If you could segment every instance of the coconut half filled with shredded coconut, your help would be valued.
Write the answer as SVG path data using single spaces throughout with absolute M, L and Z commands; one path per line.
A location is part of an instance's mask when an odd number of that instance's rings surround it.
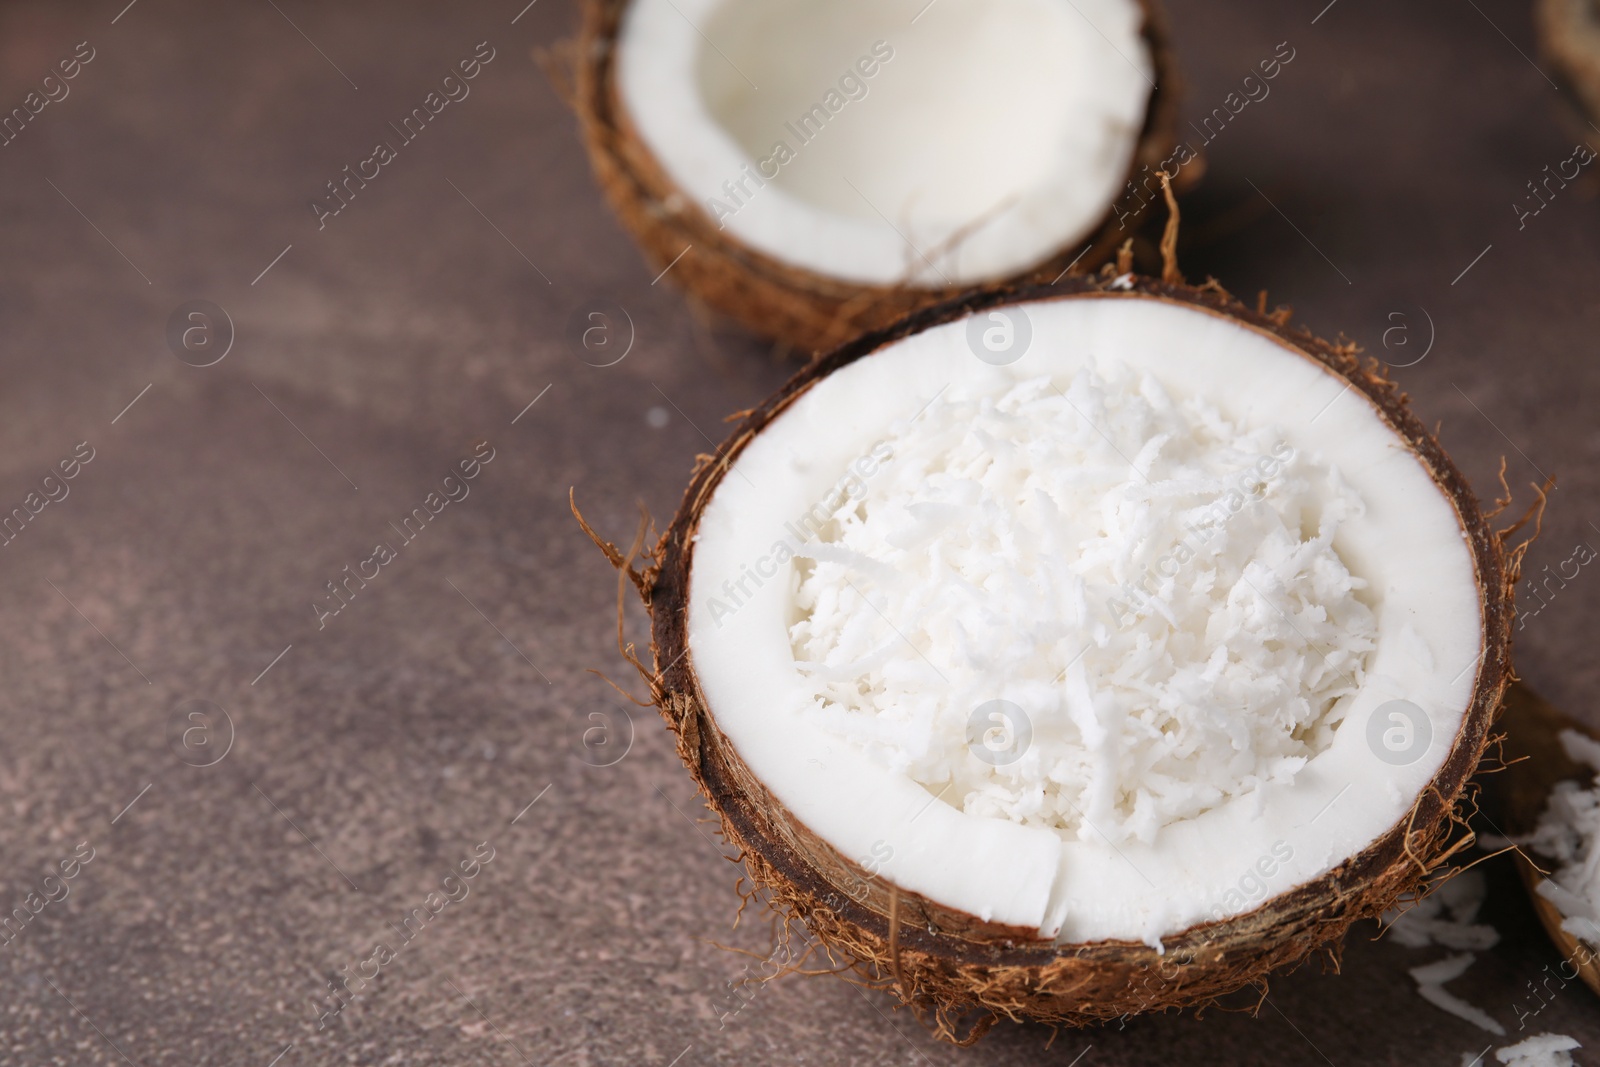
M 631 573 L 652 608 L 656 695 L 688 764 L 773 903 L 867 976 L 931 1012 L 943 1037 L 1001 1016 L 1080 1024 L 1212 1001 L 1339 938 L 1354 920 L 1378 916 L 1451 853 L 1453 809 L 1484 748 L 1509 672 L 1510 593 L 1520 552 L 1506 549 L 1449 461 L 1390 385 L 1353 355 L 1242 307 L 1224 293 L 1110 276 L 942 306 L 820 359 L 754 412 L 697 475 L 651 566 Z
M 1148 206 L 1160 199 L 1160 170 L 1186 185 L 1202 170 L 1196 150 L 1176 138 L 1175 88 L 1160 22 L 1143 0 L 761 0 L 588 0 L 582 32 L 568 55 L 574 97 L 592 162 L 612 205 L 660 270 L 672 263 L 671 280 L 760 333 L 815 351 L 974 286 L 1095 268 L 1136 232 Z

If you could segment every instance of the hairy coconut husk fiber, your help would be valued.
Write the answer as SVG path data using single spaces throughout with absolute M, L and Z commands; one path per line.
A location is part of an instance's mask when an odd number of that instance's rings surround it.
M 626 582 L 631 582 L 651 614 L 653 665 L 647 668 L 625 647 L 677 741 L 677 750 L 767 902 L 831 957 L 852 966 L 859 979 L 894 992 L 948 1041 L 970 1041 L 1000 1017 L 1080 1027 L 1146 1012 L 1211 1005 L 1248 985 L 1264 997 L 1267 977 L 1322 950 L 1336 963 L 1342 937 L 1353 923 L 1378 916 L 1440 872 L 1473 840 L 1463 821 L 1475 802 L 1469 781 L 1483 756 L 1512 674 L 1513 591 L 1528 542 L 1511 543 L 1533 512 L 1498 532 L 1490 526 L 1510 500 L 1486 516 L 1462 476 L 1375 361 L 1363 360 L 1352 343 L 1330 343 L 1288 325 L 1289 309 L 1267 313 L 1265 296 L 1250 310 L 1213 282 L 1199 288 L 1180 282 L 1169 258 L 1168 280 L 1133 277 L 1110 265 L 1095 277 L 1070 276 L 1055 286 L 973 295 L 916 313 L 887 329 L 870 333 L 811 363 L 765 403 L 748 412 L 714 456 L 702 456 L 677 514 L 657 543 L 647 546 L 644 525 L 627 553 L 586 529 L 619 570 L 619 613 Z M 1483 625 L 1474 696 L 1441 768 L 1404 817 L 1365 848 L 1307 884 L 1269 898 L 1249 914 L 1196 925 L 1163 939 L 1164 954 L 1132 940 L 1057 945 L 1031 930 L 998 925 L 945 907 L 867 873 L 814 834 L 770 794 L 727 741 L 701 691 L 686 629 L 695 534 L 704 508 L 742 450 L 797 398 L 829 374 L 910 334 L 1007 304 L 1035 300 L 1154 300 L 1221 317 L 1269 337 L 1340 376 L 1373 403 L 1389 426 L 1407 443 L 1460 515 L 1477 574 Z
M 637 133 L 618 95 L 614 48 L 627 0 L 584 0 L 580 33 L 547 56 L 553 77 L 574 105 L 594 171 L 612 208 L 658 271 L 692 247 L 673 267 L 670 278 L 696 298 L 753 331 L 807 355 L 826 350 L 866 331 L 881 328 L 914 311 L 990 285 L 939 288 L 865 285 L 837 280 L 783 263 L 732 238 L 694 200 L 675 187 Z M 1158 174 L 1165 165 L 1182 189 L 1200 176 L 1204 162 L 1186 145 L 1184 166 L 1175 162 L 1178 86 L 1164 24 L 1152 0 L 1141 0 L 1147 14 L 1143 31 L 1153 57 L 1156 79 L 1128 179 L 1140 188 L 1132 199 L 1119 188 L 1119 203 L 1106 204 L 1106 216 L 1092 232 L 1035 267 L 991 284 L 1010 285 L 1052 281 L 1069 268 L 1088 274 L 1107 261 L 1149 216 L 1160 191 Z

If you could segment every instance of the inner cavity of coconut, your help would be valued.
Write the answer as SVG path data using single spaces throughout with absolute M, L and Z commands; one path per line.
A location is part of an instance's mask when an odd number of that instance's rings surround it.
M 1105 219 L 1128 177 L 1155 74 L 1135 0 L 743 0 L 632 0 L 619 31 L 616 66 L 619 95 L 634 129 L 672 181 L 719 229 L 777 259 L 829 277 L 865 283 L 946 286 L 1002 277 L 1035 265 L 1079 241 Z
M 1173 395 L 1154 376 L 1114 364 L 1080 371 L 1062 387 L 1039 377 L 988 394 L 954 386 L 883 437 L 888 460 L 832 510 L 819 506 L 804 519 L 816 536 L 801 547 L 791 637 L 797 666 L 815 683 L 817 721 L 964 812 L 1050 828 L 1077 839 L 1153 842 L 1162 828 L 1274 783 L 1285 784 L 1331 743 L 1376 642 L 1376 618 L 1335 544 L 1342 524 L 1361 517 L 1362 505 L 1333 466 L 1295 450 L 1278 427 L 1236 425 L 1200 397 Z

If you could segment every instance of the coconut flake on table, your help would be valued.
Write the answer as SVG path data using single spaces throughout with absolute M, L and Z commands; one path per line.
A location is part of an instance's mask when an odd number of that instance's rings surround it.
M 1376 620 L 1334 544 L 1342 523 L 1362 515 L 1362 504 L 1333 466 L 1289 448 L 1277 427 L 1236 425 L 1199 397 L 1172 397 L 1155 376 L 1110 363 L 1078 371 L 1063 391 L 1046 378 L 1022 381 L 998 396 L 948 390 L 910 421 L 885 434 L 893 458 L 859 492 L 842 500 L 818 539 L 805 547 L 791 635 L 797 665 L 815 681 L 817 721 L 969 813 L 1051 828 L 1078 838 L 1152 841 L 1162 828 L 1294 776 L 1331 741 L 1375 643 Z M 1010 759 L 976 755 L 971 713 L 997 698 L 1021 708 L 1026 726 L 1002 716 L 978 727 L 1032 736 Z
M 1454 949 L 1485 950 L 1499 943 L 1500 934 L 1491 926 L 1474 922 L 1487 893 L 1487 884 L 1482 871 L 1470 870 L 1450 878 L 1428 895 L 1412 904 L 1397 906 L 1384 913 L 1382 921 L 1390 938 L 1405 947 L 1418 948 L 1436 945 Z
M 1591 944 L 1600 944 L 1600 775 L 1587 784 L 1569 780 L 1555 784 L 1533 834 L 1523 841 L 1529 848 L 1554 860 L 1558 865 L 1552 876 L 1539 882 L 1537 892 L 1552 902 L 1563 915 L 1562 930 Z M 1600 744 L 1575 730 L 1563 730 L 1559 738 L 1569 758 L 1600 772 Z
M 1441 1009 L 1498 1036 L 1505 1037 L 1505 1028 L 1486 1012 L 1444 989 L 1444 984 L 1462 976 L 1477 958 L 1474 953 L 1467 952 L 1447 957 L 1432 963 L 1410 969 L 1409 973 L 1417 983 L 1419 995 Z
M 1568 1036 L 1545 1033 L 1531 1037 L 1514 1045 L 1501 1048 L 1494 1052 L 1494 1058 L 1507 1067 L 1574 1067 L 1575 1060 L 1568 1053 L 1582 1047 L 1579 1042 Z M 1463 1053 L 1462 1067 L 1473 1067 L 1482 1061 L 1482 1053 L 1472 1059 L 1470 1053 Z

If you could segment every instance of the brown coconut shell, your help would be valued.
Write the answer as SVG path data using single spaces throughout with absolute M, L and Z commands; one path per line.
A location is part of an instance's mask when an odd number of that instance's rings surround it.
M 1593 0 L 1539 0 L 1535 9 L 1535 19 L 1540 49 L 1578 96 L 1590 116 L 1600 117 L 1600 10 Z
M 808 354 L 827 350 L 866 331 L 882 328 L 915 311 L 978 289 L 1051 281 L 1068 269 L 1089 274 L 1111 258 L 1123 242 L 1136 235 L 1160 197 L 1159 173 L 1165 164 L 1180 191 L 1199 178 L 1204 166 L 1197 149 L 1187 149 L 1195 158 L 1181 167 L 1174 162 L 1178 121 L 1178 84 L 1165 24 L 1153 0 L 1140 0 L 1146 15 L 1143 32 L 1151 52 L 1156 77 L 1128 180 L 1139 185 L 1138 206 L 1119 221 L 1117 208 L 1128 196 L 1125 185 L 1091 234 L 1030 269 L 981 285 L 940 288 L 866 285 L 834 279 L 781 262 L 730 237 L 701 206 L 674 185 L 635 129 L 616 88 L 615 45 L 627 0 L 584 0 L 579 35 L 548 56 L 553 77 L 571 99 L 594 171 L 610 205 L 658 271 L 674 263 L 670 278 L 698 299 L 752 331 Z
M 703 455 L 673 523 L 640 564 L 584 527 L 622 572 L 631 579 L 650 612 L 654 669 L 639 668 L 677 742 L 677 749 L 753 879 L 779 914 L 800 924 L 805 941 L 852 965 L 861 979 L 894 991 L 947 1040 L 973 1039 L 999 1017 L 1081 1027 L 1151 1011 L 1208 1006 L 1250 984 L 1265 996 L 1265 977 L 1324 948 L 1336 963 L 1340 940 L 1354 922 L 1380 916 L 1472 841 L 1462 817 L 1473 801 L 1467 785 L 1486 748 L 1512 672 L 1513 591 L 1527 543 L 1509 543 L 1528 516 L 1498 533 L 1486 517 L 1465 480 L 1375 361 L 1361 361 L 1355 344 L 1332 344 L 1287 325 L 1289 310 L 1250 310 L 1213 282 L 1204 287 L 1121 275 L 1110 265 L 1097 277 L 1071 276 L 1055 286 L 974 295 L 921 312 L 843 346 L 806 367 L 743 420 L 713 456 Z M 1268 336 L 1340 376 L 1373 402 L 1389 426 L 1405 440 L 1458 511 L 1475 561 L 1483 618 L 1483 649 L 1471 705 L 1442 767 L 1406 816 L 1363 850 L 1316 880 L 1269 899 L 1248 915 L 1197 925 L 1164 939 L 1165 955 L 1132 940 L 1063 945 L 1041 940 L 1035 930 L 998 925 L 938 904 L 869 874 L 816 835 L 772 797 L 723 735 L 699 685 L 686 629 L 695 536 L 703 509 L 741 451 L 794 401 L 827 375 L 905 336 L 1020 300 L 1160 300 L 1213 314 Z
M 1552 788 L 1563 780 L 1591 781 L 1595 771 L 1569 758 L 1559 740 L 1561 732 L 1570 728 L 1593 737 L 1595 733 L 1520 683 L 1511 687 L 1506 700 L 1504 756 L 1507 768 L 1493 779 L 1504 830 L 1516 839 L 1532 832 L 1545 808 Z M 1519 872 L 1537 914 L 1550 939 L 1591 989 L 1600 994 L 1600 946 L 1588 945 L 1562 928 L 1563 917 L 1555 904 L 1537 892 L 1537 885 L 1547 877 L 1530 856 L 1519 849 L 1516 856 Z

